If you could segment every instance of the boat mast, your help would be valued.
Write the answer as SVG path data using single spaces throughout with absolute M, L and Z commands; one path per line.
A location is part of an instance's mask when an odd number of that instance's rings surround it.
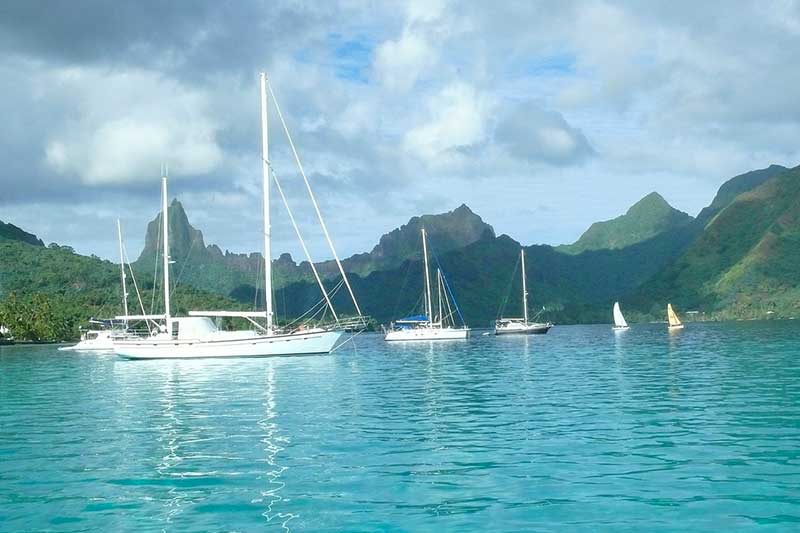
M 429 271 L 427 248 L 426 231 L 423 227 L 421 231 L 422 235 L 425 273 L 426 297 L 426 309 L 428 317 L 429 326 L 433 327 L 432 312 L 431 291 Z
M 267 335 L 272 334 L 273 330 L 272 280 L 271 273 L 270 222 L 269 197 L 269 158 L 268 135 L 267 90 L 267 78 L 266 73 L 262 72 L 260 78 L 261 118 L 262 140 L 262 163 L 263 185 L 263 226 L 264 248 L 264 266 L 265 282 L 264 287 Z
M 125 266 L 123 250 L 121 226 L 120 220 L 117 218 L 118 239 L 120 258 L 120 265 L 121 281 L 122 293 L 123 311 L 125 316 L 127 317 L 129 313 L 128 310 L 128 305 L 127 301 L 128 295 L 126 287 L 126 281 Z M 126 317 L 125 324 L 127 328 L 128 323 L 128 319 Z
M 524 248 L 521 248 L 521 264 L 522 276 L 523 298 L 524 320 L 526 327 L 528 324 L 528 304 L 527 299 L 528 295 L 526 281 L 525 258 L 524 252 Z
M 169 264 L 168 219 L 168 206 L 167 183 L 167 178 L 165 174 L 162 178 L 162 216 L 163 238 L 163 248 L 162 252 L 163 258 L 163 274 L 164 296 L 165 316 L 167 332 L 171 327 L 170 300 L 169 269 Z M 164 174 L 167 173 L 165 168 Z

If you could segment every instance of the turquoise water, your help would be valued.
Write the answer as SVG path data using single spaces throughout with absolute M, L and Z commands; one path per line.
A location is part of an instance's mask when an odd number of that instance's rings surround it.
M 642 325 L 617 335 L 606 326 L 557 326 L 547 336 L 498 338 L 478 335 L 468 342 L 428 345 L 388 345 L 375 335 L 363 335 L 331 356 L 221 361 L 123 361 L 111 356 L 68 354 L 49 347 L 0 347 L 0 530 L 99 531 L 276 531 L 657 530 L 799 530 L 800 516 L 800 322 L 691 325 L 676 334 L 668 334 L 664 325 Z

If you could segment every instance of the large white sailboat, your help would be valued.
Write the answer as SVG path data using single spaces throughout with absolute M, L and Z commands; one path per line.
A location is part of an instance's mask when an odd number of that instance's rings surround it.
M 551 322 L 542 323 L 529 321 L 527 283 L 526 279 L 525 258 L 524 249 L 521 247 L 520 254 L 521 266 L 522 286 L 523 318 L 501 318 L 496 321 L 494 331 L 495 335 L 522 334 L 546 334 L 553 326 Z
M 116 354 L 129 359 L 193 358 L 257 357 L 320 354 L 330 353 L 344 335 L 346 328 L 352 326 L 339 318 L 332 305 L 330 297 L 319 276 L 284 195 L 277 177 L 270 164 L 268 147 L 267 91 L 271 97 L 326 238 L 360 319 L 361 313 L 347 277 L 333 245 L 277 102 L 265 74 L 260 73 L 262 151 L 263 197 L 263 237 L 265 264 L 265 310 L 248 312 L 218 311 L 190 311 L 186 317 L 172 317 L 170 307 L 168 207 L 167 202 L 167 177 L 162 177 L 162 217 L 164 314 L 132 316 L 128 319 L 157 320 L 164 323 L 147 338 L 129 339 L 113 343 Z M 273 313 L 270 241 L 270 175 L 288 212 L 289 217 L 334 321 L 331 326 L 314 326 L 302 325 L 293 329 L 279 327 L 275 322 Z M 220 330 L 211 318 L 232 317 L 247 320 L 252 329 L 233 331 Z M 255 319 L 263 319 L 263 326 Z
M 614 325 L 612 329 L 616 331 L 623 331 L 629 329 L 629 327 L 621 311 L 620 307 L 619 302 L 615 302 L 613 307 L 613 311 Z
M 668 330 L 676 330 L 683 329 L 684 325 L 681 321 L 678 316 L 675 312 L 670 303 L 669 302 L 667 306 L 668 326 Z
M 438 314 L 434 317 L 429 267 L 426 230 L 422 228 L 422 236 L 424 263 L 424 278 L 425 286 L 424 297 L 425 315 L 419 315 L 408 317 L 394 321 L 385 334 L 385 341 L 417 341 L 456 340 L 468 338 L 470 329 L 462 322 L 460 327 L 454 324 L 454 313 L 448 297 L 449 289 L 441 270 L 437 269 Z

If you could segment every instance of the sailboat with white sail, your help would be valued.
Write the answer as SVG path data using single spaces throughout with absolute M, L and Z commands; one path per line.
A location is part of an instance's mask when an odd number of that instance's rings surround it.
M 621 331 L 628 330 L 629 327 L 621 311 L 620 307 L 619 302 L 615 302 L 613 307 L 613 311 L 614 325 L 612 329 L 616 331 Z
M 684 325 L 681 321 L 670 303 L 667 303 L 668 330 L 676 330 L 683 329 Z
M 446 280 L 440 268 L 437 268 L 437 294 L 438 314 L 434 316 L 428 256 L 427 235 L 426 231 L 423 227 L 421 231 L 422 237 L 424 264 L 424 300 L 425 314 L 406 317 L 392 322 L 384 337 L 385 341 L 417 341 L 456 340 L 468 338 L 470 331 L 461 318 L 461 326 L 455 326 L 455 314 L 461 315 L 455 303 L 451 306 L 450 299 L 452 295 Z
M 146 315 L 127 317 L 131 319 L 158 320 L 164 324 L 146 338 L 114 342 L 114 349 L 117 355 L 130 359 L 254 357 L 323 354 L 330 353 L 341 339 L 350 323 L 339 318 L 300 233 L 294 217 L 269 159 L 267 103 L 269 93 L 322 228 L 324 234 L 357 312 L 356 320 L 360 322 L 364 319 L 338 256 L 336 252 L 274 94 L 265 73 L 260 73 L 263 199 L 263 223 L 265 306 L 263 311 L 240 312 L 236 311 L 191 311 L 185 317 L 175 317 L 171 315 L 169 270 L 170 260 L 167 194 L 167 177 L 162 177 L 161 211 L 164 307 L 164 315 Z M 295 328 L 281 327 L 276 323 L 273 311 L 273 296 L 270 245 L 270 176 L 288 212 L 291 222 L 333 319 L 331 325 L 301 325 Z M 246 320 L 250 325 L 250 329 L 231 331 L 220 330 L 212 318 L 228 317 Z
M 524 248 L 520 248 L 520 253 L 522 286 L 523 318 L 500 318 L 495 322 L 494 335 L 523 334 L 546 334 L 553 326 L 551 322 L 542 323 L 529 321 L 528 302 L 528 296 L 526 276 L 525 259 Z

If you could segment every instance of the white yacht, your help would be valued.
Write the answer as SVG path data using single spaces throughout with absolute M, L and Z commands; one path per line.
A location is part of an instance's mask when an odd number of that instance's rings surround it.
M 629 327 L 621 311 L 620 307 L 619 302 L 615 302 L 613 307 L 613 311 L 614 325 L 612 329 L 616 331 L 621 331 L 628 330 Z
M 448 340 L 460 340 L 468 338 L 470 329 L 462 322 L 460 327 L 455 325 L 454 315 L 460 313 L 456 305 L 454 310 L 450 303 L 449 295 L 450 291 L 441 269 L 437 269 L 438 314 L 434 316 L 428 260 L 427 237 L 424 227 L 421 231 L 422 236 L 424 263 L 424 281 L 425 285 L 424 298 L 425 314 L 408 317 L 392 322 L 384 337 L 385 341 L 425 341 Z
M 541 323 L 529 321 L 528 305 L 528 294 L 527 289 L 524 248 L 521 248 L 520 252 L 522 284 L 523 318 L 501 318 L 495 321 L 494 335 L 523 334 L 546 334 L 554 325 L 550 322 Z
M 265 310 L 248 312 L 218 311 L 190 311 L 186 317 L 172 317 L 170 307 L 168 210 L 167 201 L 167 177 L 162 178 L 162 217 L 164 314 L 132 316 L 128 319 L 157 320 L 162 324 L 146 338 L 128 339 L 113 343 L 116 354 L 129 359 L 252 357 L 322 354 L 330 353 L 345 333 L 345 328 L 353 326 L 340 320 L 310 256 L 269 159 L 267 108 L 268 91 L 278 116 L 322 228 L 358 315 L 357 319 L 362 320 L 360 309 L 334 247 L 274 94 L 265 73 L 260 73 L 263 194 L 263 225 L 265 268 Z M 333 323 L 323 327 L 305 324 L 290 328 L 282 328 L 275 323 L 273 309 L 270 243 L 270 212 L 269 208 L 270 176 L 287 210 L 292 224 L 333 319 Z M 234 317 L 248 321 L 252 329 L 236 331 L 221 331 L 211 318 Z

